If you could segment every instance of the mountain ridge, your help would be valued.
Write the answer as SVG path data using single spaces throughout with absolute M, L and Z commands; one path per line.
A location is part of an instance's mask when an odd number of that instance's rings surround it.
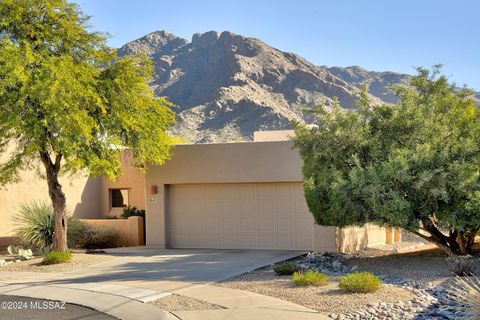
M 320 103 L 330 106 L 337 97 L 343 107 L 354 108 L 357 92 L 361 83 L 366 81 L 371 83 L 369 90 L 372 100 L 378 103 L 396 103 L 396 97 L 386 89 L 389 84 L 407 85 L 411 78 L 409 75 L 386 71 L 382 72 L 369 71 L 357 66 L 343 68 L 337 67 L 316 66 L 297 54 L 276 49 L 258 39 L 246 37 L 227 31 L 221 32 L 212 31 L 193 34 L 191 41 L 179 37 L 168 31 L 162 30 L 150 33 L 121 47 L 118 51 L 120 56 L 131 54 L 144 53 L 152 59 L 155 65 L 155 76 L 151 83 L 157 95 L 166 96 L 177 105 L 177 122 L 171 132 L 193 143 L 251 140 L 255 130 L 269 130 L 290 129 L 292 120 L 309 123 L 313 120 L 312 115 L 302 113 L 302 108 Z

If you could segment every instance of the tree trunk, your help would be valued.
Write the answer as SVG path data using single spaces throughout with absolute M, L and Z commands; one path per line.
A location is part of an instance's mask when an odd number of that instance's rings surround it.
M 53 244 L 53 249 L 60 251 L 68 251 L 67 240 L 67 226 L 68 218 L 66 212 L 66 198 L 58 179 L 62 156 L 61 154 L 56 154 L 55 163 L 52 162 L 48 152 L 40 152 L 41 160 L 45 167 L 49 194 L 52 204 L 55 217 L 55 224 Z
M 450 230 L 448 236 L 442 233 L 435 225 L 432 220 L 426 220 L 422 222 L 423 229 L 428 232 L 432 236 L 426 236 L 418 232 L 414 232 L 416 235 L 436 244 L 436 245 L 445 250 L 448 255 L 464 255 L 468 254 L 472 252 L 474 242 L 474 238 L 478 230 L 474 230 L 470 232 L 467 232 L 455 230 Z
M 450 256 L 450 255 L 454 255 L 454 253 L 451 249 L 448 244 L 444 243 L 443 241 L 438 239 L 434 236 L 427 236 L 417 231 L 416 231 L 412 233 L 428 241 L 433 243 L 443 250 Z
M 472 254 L 474 242 L 475 242 L 475 236 L 478 234 L 479 230 L 475 230 L 468 232 L 466 236 L 467 244 L 467 252 L 470 254 Z

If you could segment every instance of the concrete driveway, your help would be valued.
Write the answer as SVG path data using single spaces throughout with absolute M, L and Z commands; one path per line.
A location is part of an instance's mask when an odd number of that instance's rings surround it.
M 304 307 L 275 298 L 249 292 L 215 286 L 211 284 L 267 265 L 292 258 L 302 254 L 303 252 L 282 251 L 238 250 L 199 250 L 135 248 L 109 249 L 108 254 L 116 256 L 114 260 L 84 268 L 73 272 L 57 274 L 29 274 L 17 279 L 0 283 L 0 294 L 5 294 L 57 300 L 87 306 L 120 319 L 212 319 L 292 319 L 326 319 L 322 315 Z M 219 310 L 174 312 L 174 315 L 145 303 L 173 293 L 208 302 L 225 308 Z
M 274 263 L 292 258 L 300 255 L 305 252 L 286 251 L 232 250 L 180 249 L 156 249 L 140 248 L 136 249 L 126 248 L 108 250 L 107 252 L 119 258 L 109 263 L 84 268 L 79 272 L 71 273 L 76 282 L 89 282 L 118 281 L 123 282 L 135 280 L 155 280 L 178 281 L 193 283 L 207 283 L 216 282 Z M 66 279 L 63 281 L 71 281 Z

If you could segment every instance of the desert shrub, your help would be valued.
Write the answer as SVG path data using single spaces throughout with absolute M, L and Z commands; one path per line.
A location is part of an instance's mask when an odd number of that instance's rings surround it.
M 69 251 L 59 251 L 53 250 L 47 253 L 46 253 L 42 262 L 43 264 L 47 265 L 65 263 L 70 262 L 72 258 L 72 253 Z
M 340 279 L 339 285 L 340 289 L 350 292 L 358 292 L 365 293 L 376 292 L 380 287 L 382 283 L 381 279 L 377 276 L 372 273 L 366 272 L 355 272 L 342 277 Z
M 417 76 L 412 77 L 409 86 L 391 86 L 392 91 L 398 98 L 396 105 L 380 104 L 370 98 L 367 84 L 362 85 L 356 108 L 344 108 L 337 102 L 330 106 L 320 104 L 310 109 L 310 114 L 315 116 L 314 126 L 294 121 L 295 131 L 293 140 L 303 160 L 304 190 L 306 202 L 318 225 L 344 227 L 370 223 L 381 226 L 400 227 L 436 244 L 447 252 L 465 255 L 473 250 L 475 236 L 480 230 L 479 190 L 480 178 L 478 169 L 480 165 L 480 111 L 473 98 L 473 91 L 454 85 L 447 76 L 441 74 L 440 66 L 435 66 L 430 70 L 419 67 Z M 447 234 L 442 234 L 442 228 L 450 230 Z
M 44 247 L 48 246 L 53 242 L 54 226 L 54 217 L 52 207 L 44 202 L 33 202 L 21 206 L 20 211 L 14 218 L 15 229 L 14 231 L 16 235 L 22 242 L 30 244 L 31 246 L 40 247 Z
M 81 248 L 85 241 L 85 237 L 88 230 L 90 226 L 88 224 L 77 219 L 69 219 L 67 231 L 67 235 L 68 247 L 71 248 Z
M 323 286 L 328 284 L 330 280 L 328 275 L 313 270 L 309 270 L 306 272 L 298 271 L 293 273 L 292 279 L 292 283 L 298 286 L 307 286 L 311 285 L 318 286 Z
M 130 206 L 128 206 L 123 209 L 123 212 L 121 216 L 124 219 L 126 219 L 132 216 L 137 216 L 145 218 L 145 210 Z
M 33 202 L 22 205 L 18 214 L 13 218 L 15 227 L 14 231 L 17 237 L 23 242 L 34 248 L 43 248 L 51 246 L 53 242 L 55 219 L 52 206 L 45 202 Z M 81 221 L 69 216 L 68 221 L 67 238 L 74 238 L 81 230 L 82 225 Z M 69 246 L 71 241 L 69 240 Z
M 475 276 L 471 276 L 459 277 L 457 276 L 454 283 L 450 285 L 449 290 L 450 296 L 459 303 L 455 309 L 460 309 L 461 313 L 466 316 L 465 319 L 480 319 L 480 279 Z
M 478 273 L 477 264 L 476 260 L 470 256 L 456 256 L 452 255 L 447 259 L 449 266 L 450 271 L 456 275 L 463 276 L 474 275 Z
M 300 267 L 293 263 L 284 262 L 282 263 L 276 264 L 274 267 L 274 272 L 278 275 L 291 275 L 301 269 Z
M 86 225 L 83 230 L 83 234 L 78 243 L 78 247 L 89 249 L 101 249 L 106 248 L 113 247 L 116 239 L 117 239 L 117 233 L 115 229 L 111 227 L 106 226 L 102 226 Z

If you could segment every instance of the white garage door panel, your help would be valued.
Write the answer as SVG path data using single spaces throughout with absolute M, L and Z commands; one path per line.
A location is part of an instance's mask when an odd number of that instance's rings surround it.
M 308 250 L 312 248 L 313 234 L 313 217 L 309 212 L 305 202 L 301 183 L 260 183 L 258 184 L 209 184 L 187 185 L 173 185 L 169 186 L 167 215 L 168 231 L 168 245 L 173 248 L 214 248 L 237 249 L 279 249 Z

